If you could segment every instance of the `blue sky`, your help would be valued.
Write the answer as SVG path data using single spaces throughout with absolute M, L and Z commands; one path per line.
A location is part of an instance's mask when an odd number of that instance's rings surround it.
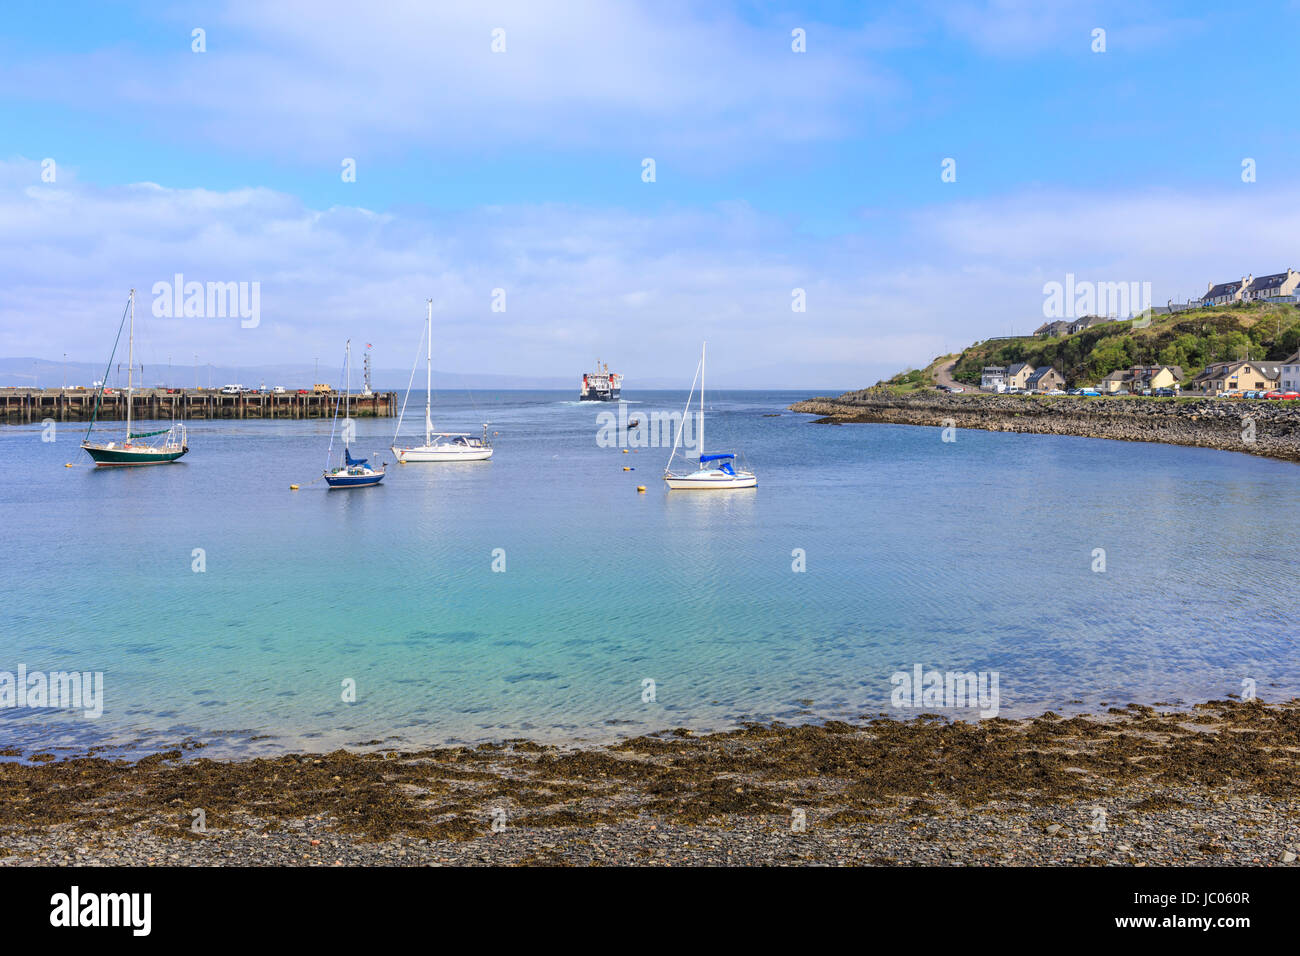
M 96 358 L 105 347 L 124 292 L 183 272 L 188 280 L 261 282 L 263 319 L 255 329 L 218 319 L 154 320 L 148 330 L 160 348 L 229 364 L 283 363 L 337 351 L 347 335 L 375 342 L 379 365 L 407 365 L 426 297 L 435 297 L 440 367 L 459 367 L 490 354 L 494 372 L 564 376 L 604 356 L 634 378 L 685 375 L 705 334 L 721 380 L 739 384 L 856 385 L 979 337 L 1029 329 L 1042 320 L 1043 283 L 1072 274 L 1096 281 L 1151 281 L 1156 302 L 1198 293 L 1209 281 L 1300 266 L 1294 232 L 1299 131 L 1294 107 L 1297 4 L 1092 3 L 740 4 L 631 3 L 255 3 L 10 3 L 0 35 L 0 354 Z M 490 312 L 491 289 L 506 289 L 506 312 Z M 792 288 L 806 289 L 807 312 L 791 312 Z M 41 181 L 41 160 L 56 160 L 56 182 Z M 1242 182 L 1242 159 L 1256 160 L 1257 181 Z M 940 163 L 956 160 L 956 182 L 941 182 Z M 656 182 L 641 181 L 643 158 L 655 159 Z M 206 53 L 192 52 L 192 29 L 205 30 Z M 343 159 L 356 159 L 356 182 L 341 180 Z M 806 53 L 791 50 L 793 29 L 805 31 Z M 505 30 L 505 52 L 490 50 L 495 28 Z M 1105 29 L 1105 52 L 1095 52 L 1093 30 Z

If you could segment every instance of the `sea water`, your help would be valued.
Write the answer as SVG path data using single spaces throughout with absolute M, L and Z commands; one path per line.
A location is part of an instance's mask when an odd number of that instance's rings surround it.
M 102 673 L 102 715 L 45 707 L 0 707 L 0 745 L 25 752 L 77 753 L 96 745 L 131 754 L 196 739 L 214 756 L 353 746 L 409 747 L 521 737 L 560 743 L 593 742 L 667 728 L 716 729 L 754 721 L 917 715 L 896 705 L 897 675 L 923 669 L 997 675 L 1002 716 L 1093 710 L 1131 702 L 1181 705 L 1245 692 L 1276 700 L 1300 693 L 1297 465 L 1240 454 L 1152 444 L 958 430 L 885 425 L 822 426 L 785 408 L 806 393 L 720 390 L 709 395 L 707 451 L 740 451 L 759 478 L 757 490 L 669 493 L 661 482 L 668 447 L 611 447 L 599 416 L 615 406 L 577 402 L 567 393 L 502 391 L 437 396 L 436 428 L 495 435 L 491 462 L 391 465 L 380 487 L 329 491 L 322 483 L 330 421 L 190 421 L 190 454 L 173 466 L 93 470 L 78 447 L 85 425 L 59 424 L 52 443 L 40 425 L 0 427 L 4 543 L 0 670 Z M 357 419 L 353 454 L 391 462 L 394 419 Z M 627 393 L 629 420 L 683 409 L 684 392 Z M 422 429 L 423 393 L 412 395 L 407 441 Z

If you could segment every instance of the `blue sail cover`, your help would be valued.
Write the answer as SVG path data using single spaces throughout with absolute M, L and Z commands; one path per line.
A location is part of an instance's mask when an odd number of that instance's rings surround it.
M 345 458 L 347 466 L 365 466 L 367 463 L 367 459 L 355 459 L 350 455 L 350 451 L 345 447 Z
M 735 458 L 735 453 L 719 453 L 717 454 L 702 455 L 699 459 L 701 463 L 711 461 L 726 459 L 731 459 Z

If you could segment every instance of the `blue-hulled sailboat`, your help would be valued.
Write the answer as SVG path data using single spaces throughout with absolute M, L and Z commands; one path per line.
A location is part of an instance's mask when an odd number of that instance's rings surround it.
M 343 460 L 340 465 L 332 469 L 327 468 L 323 476 L 330 488 L 350 488 L 371 486 L 379 484 L 385 475 L 385 468 L 373 469 L 368 463 L 368 459 L 356 459 L 351 456 L 348 441 L 349 436 L 345 435 Z M 343 396 L 345 412 L 345 423 L 350 424 L 350 339 L 346 347 L 346 383 Z M 332 454 L 334 428 L 332 425 L 330 449 L 327 453 L 327 463 Z M 337 398 L 333 423 L 336 423 L 339 404 Z

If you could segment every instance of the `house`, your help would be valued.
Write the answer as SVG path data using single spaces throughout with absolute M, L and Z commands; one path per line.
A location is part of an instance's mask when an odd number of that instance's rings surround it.
M 983 367 L 981 377 L 980 388 L 983 390 L 1001 391 L 1005 389 L 1006 367 Z
M 1280 297 L 1287 297 L 1292 296 L 1300 285 L 1300 273 L 1288 268 L 1286 272 L 1260 277 L 1253 280 L 1243 292 L 1242 298 L 1247 301 L 1260 301 Z
M 1240 361 L 1222 362 L 1209 364 L 1190 384 L 1190 388 L 1203 394 L 1212 395 L 1231 390 L 1269 390 L 1276 389 L 1282 373 L 1282 363 Z
M 1069 334 L 1071 330 L 1071 322 L 1064 320 L 1059 320 L 1051 322 L 1045 323 L 1035 330 L 1034 335 L 1040 337 L 1056 337 Z
M 1131 390 L 1140 392 L 1146 389 L 1175 388 L 1180 388 L 1184 377 L 1183 369 L 1178 366 L 1155 365 L 1157 366 L 1135 366 L 1129 370 L 1131 378 Z
M 1281 365 L 1280 382 L 1279 387 L 1285 391 L 1300 391 L 1300 351 L 1299 351 L 1284 359 Z
M 1131 390 L 1132 380 L 1132 372 L 1128 369 L 1120 369 L 1112 372 L 1102 379 L 1098 387 L 1102 393 L 1113 394 L 1123 389 Z
M 1028 380 L 1035 370 L 1030 364 L 1020 363 L 1008 366 L 1005 376 L 1005 384 L 1007 389 L 1023 389 L 1027 387 Z
M 1050 366 L 1044 366 L 1035 370 L 1032 375 L 1028 378 L 1026 387 L 1037 392 L 1044 392 L 1054 389 L 1063 387 L 1065 383 L 1063 376 Z
M 1085 330 L 1091 327 L 1115 320 L 1108 317 L 1094 315 L 1090 315 L 1079 318 L 1069 325 L 1068 331 L 1071 335 Z
M 1212 282 L 1208 284 L 1208 290 L 1201 300 L 1202 306 L 1215 306 L 1231 304 L 1242 300 L 1245 291 L 1254 280 L 1252 275 L 1248 275 L 1240 280 L 1216 284 Z

